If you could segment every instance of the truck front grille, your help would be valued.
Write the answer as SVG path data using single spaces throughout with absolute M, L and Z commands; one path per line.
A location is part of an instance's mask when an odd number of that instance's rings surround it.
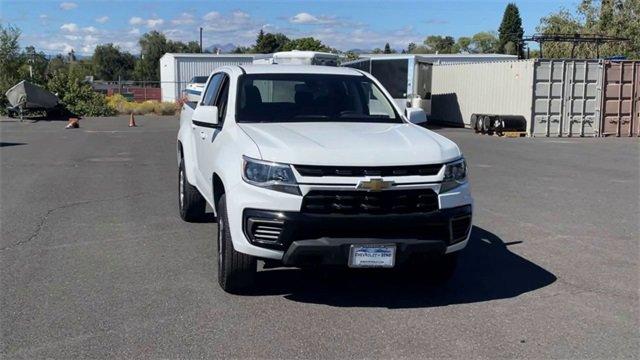
M 334 166 L 293 165 L 302 176 L 309 177 L 335 176 L 342 177 L 385 176 L 432 176 L 437 175 L 443 165 L 441 164 L 431 164 L 429 165 L 395 166 L 373 167 Z
M 302 205 L 302 212 L 324 214 L 395 214 L 418 213 L 426 213 L 438 210 L 438 196 L 432 189 L 418 189 L 416 190 L 393 190 L 378 192 L 352 191 L 338 191 L 316 190 L 311 191 L 304 197 Z

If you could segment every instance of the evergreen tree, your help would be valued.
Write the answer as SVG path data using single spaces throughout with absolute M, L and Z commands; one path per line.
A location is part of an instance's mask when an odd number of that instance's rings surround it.
M 499 30 L 499 37 L 498 52 L 505 54 L 509 49 L 511 54 L 517 54 L 520 58 L 524 57 L 522 46 L 519 46 L 523 37 L 524 31 L 522 25 L 522 21 L 517 6 L 513 3 L 509 3 L 505 9 L 502 21 Z M 507 46 L 508 42 L 512 45 Z
M 387 54 L 391 54 L 392 52 L 390 46 L 389 42 L 388 44 L 387 42 L 384 47 L 384 53 Z

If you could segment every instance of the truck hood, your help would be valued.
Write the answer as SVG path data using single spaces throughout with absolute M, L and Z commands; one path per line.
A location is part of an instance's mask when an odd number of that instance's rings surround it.
M 460 152 L 455 143 L 431 131 L 412 124 L 366 123 L 338 123 L 298 122 L 296 123 L 247 123 L 239 124 L 240 128 L 255 142 L 263 159 L 277 162 L 303 165 L 370 166 L 405 165 L 440 163 L 452 160 L 460 156 Z

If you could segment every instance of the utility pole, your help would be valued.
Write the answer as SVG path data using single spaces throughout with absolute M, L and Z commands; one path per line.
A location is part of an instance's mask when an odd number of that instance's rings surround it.
M 203 28 L 201 27 L 199 28 L 200 34 L 199 38 L 200 40 L 200 52 L 203 53 L 203 39 L 202 41 Z

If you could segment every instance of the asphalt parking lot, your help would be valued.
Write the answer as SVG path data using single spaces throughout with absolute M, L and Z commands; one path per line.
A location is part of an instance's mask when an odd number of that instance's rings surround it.
M 311 276 L 294 269 L 277 269 L 260 272 L 261 287 L 251 296 L 226 295 L 216 283 L 215 220 L 196 224 L 183 223 L 178 216 L 175 149 L 176 117 L 138 117 L 138 128 L 128 128 L 126 117 L 81 120 L 81 129 L 64 130 L 65 122 L 0 120 L 0 196 L 1 326 L 0 355 L 4 358 L 209 358 L 213 357 L 256 358 L 483 358 L 521 357 L 538 358 L 628 358 L 639 356 L 639 259 L 640 147 L 637 139 L 507 139 L 476 135 L 465 129 L 435 129 L 459 143 L 468 160 L 476 207 L 472 239 L 451 282 L 439 287 L 378 273 L 358 274 L 333 278 Z

